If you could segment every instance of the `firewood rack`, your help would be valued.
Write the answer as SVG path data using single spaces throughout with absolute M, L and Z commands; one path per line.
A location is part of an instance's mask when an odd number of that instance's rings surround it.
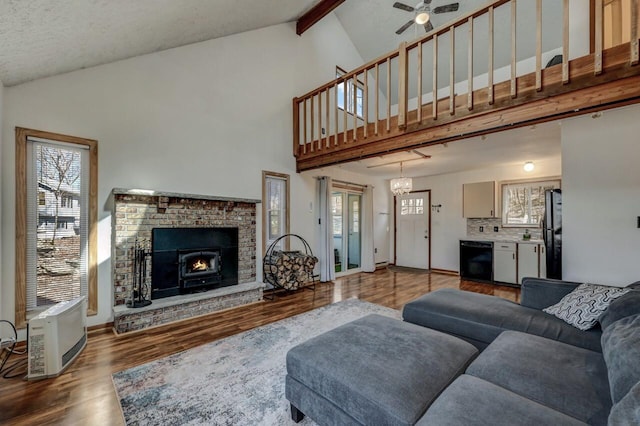
M 296 234 L 285 234 L 271 243 L 268 248 L 263 259 L 263 282 L 271 284 L 275 293 L 275 290 L 283 289 L 287 292 L 305 288 L 315 291 L 315 286 L 318 276 L 314 274 L 314 268 L 318 260 L 313 254 L 311 248 L 304 238 Z M 293 238 L 298 239 L 304 250 L 295 250 L 287 251 L 277 249 L 278 245 L 284 238 Z M 269 300 L 273 300 L 274 296 L 273 291 Z

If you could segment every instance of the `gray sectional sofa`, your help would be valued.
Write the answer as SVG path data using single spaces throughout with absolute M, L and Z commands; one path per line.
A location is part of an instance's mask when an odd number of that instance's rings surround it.
M 640 289 L 635 289 L 613 301 L 593 330 L 581 331 L 542 311 L 572 291 L 579 284 L 562 281 L 528 278 L 522 284 L 521 305 L 488 295 L 445 289 L 427 294 L 406 305 L 403 310 L 403 321 L 372 315 L 337 328 L 291 349 L 287 356 L 286 398 L 290 401 L 293 420 L 298 421 L 307 415 L 320 425 L 585 425 L 640 425 Z

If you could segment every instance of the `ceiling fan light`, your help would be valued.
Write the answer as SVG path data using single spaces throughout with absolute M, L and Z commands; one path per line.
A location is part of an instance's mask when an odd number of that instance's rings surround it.
M 529 172 L 533 171 L 535 167 L 533 162 L 532 161 L 528 161 L 524 164 L 523 168 L 525 172 Z
M 415 23 L 419 25 L 423 25 L 427 23 L 429 21 L 430 17 L 429 13 L 425 11 L 421 11 L 416 14 L 415 19 Z

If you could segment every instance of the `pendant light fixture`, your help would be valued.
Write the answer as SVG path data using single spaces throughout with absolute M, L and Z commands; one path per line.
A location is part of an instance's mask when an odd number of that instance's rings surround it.
M 412 179 L 407 177 L 403 177 L 403 172 L 402 161 L 400 164 L 400 177 L 398 178 L 391 179 L 390 184 L 390 188 L 392 193 L 396 196 L 400 196 L 407 193 L 411 192 L 412 188 Z

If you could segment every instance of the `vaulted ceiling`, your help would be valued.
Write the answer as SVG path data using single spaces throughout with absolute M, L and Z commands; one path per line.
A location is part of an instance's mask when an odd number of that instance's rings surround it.
M 0 80 L 6 87 L 36 79 L 120 60 L 162 50 L 282 23 L 294 21 L 318 4 L 320 0 L 37 0 L 1 0 L 0 6 Z M 512 137 L 493 136 L 480 144 L 475 139 L 450 145 L 448 149 L 441 146 L 425 148 L 423 154 L 433 155 L 431 160 L 409 162 L 405 169 L 412 175 L 434 174 L 477 167 L 480 160 L 485 166 L 528 158 L 532 159 L 559 155 L 559 133 L 557 126 L 541 129 L 536 133 L 522 130 L 516 137 L 526 143 L 515 145 Z M 414 39 L 425 34 L 425 29 L 412 24 L 400 36 L 394 32 L 412 18 L 413 13 L 392 7 L 396 0 L 347 0 L 334 11 L 365 62 L 396 48 L 400 42 Z M 431 21 L 436 28 L 486 4 L 489 0 L 431 0 L 431 8 L 459 2 L 458 11 L 431 15 Z M 404 153 L 389 158 L 368 160 L 340 166 L 356 172 L 379 176 L 394 175 L 398 166 L 369 167 L 381 163 L 414 158 L 418 154 Z M 542 40 L 549 48 L 556 37 L 554 31 L 556 16 L 549 12 L 543 19 L 550 28 Z M 519 34 L 519 55 L 524 55 L 534 47 L 526 45 L 529 38 Z M 518 2 L 518 14 L 526 17 L 535 1 Z M 477 55 L 478 68 L 482 70 L 486 55 Z M 544 0 L 543 10 L 554 3 L 558 0 Z M 508 61 L 496 56 L 496 66 Z M 467 164 L 465 158 L 475 158 L 474 164 Z M 412 7 L 417 6 L 410 0 L 402 2 Z M 477 31 L 482 31 L 483 23 L 479 21 Z

